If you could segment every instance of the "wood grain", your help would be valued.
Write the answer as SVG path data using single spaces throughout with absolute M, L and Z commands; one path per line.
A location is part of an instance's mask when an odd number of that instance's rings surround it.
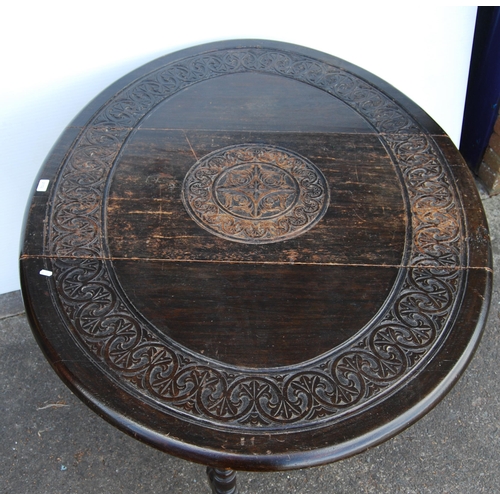
M 448 137 L 422 110 L 391 86 L 363 70 L 331 56 L 293 45 L 262 41 L 227 41 L 190 49 L 158 59 L 124 77 L 96 98 L 69 126 L 50 154 L 37 179 L 27 212 L 20 261 L 23 294 L 31 326 L 43 352 L 64 382 L 95 411 L 125 432 L 164 451 L 220 469 L 275 470 L 309 466 L 345 458 L 393 436 L 428 411 L 444 396 L 466 367 L 478 343 L 488 310 L 492 279 L 490 245 L 487 224 L 471 174 Z M 39 178 L 49 180 L 48 191 L 35 191 Z M 266 227 L 267 241 L 257 230 Z

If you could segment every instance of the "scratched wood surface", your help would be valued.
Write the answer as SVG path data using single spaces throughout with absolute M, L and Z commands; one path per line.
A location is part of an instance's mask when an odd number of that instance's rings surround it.
M 253 470 L 273 470 L 315 465 L 349 456 L 392 436 L 426 412 L 443 397 L 466 366 L 479 340 L 487 313 L 492 276 L 488 228 L 472 177 L 449 138 L 422 110 L 392 87 L 361 69 L 326 54 L 291 45 L 264 41 L 229 41 L 197 47 L 163 57 L 131 73 L 98 96 L 68 127 L 39 172 L 27 213 L 21 255 L 22 288 L 34 335 L 57 373 L 85 402 L 122 430 L 169 453 L 217 467 Z M 39 188 L 39 179 L 50 181 L 47 189 Z

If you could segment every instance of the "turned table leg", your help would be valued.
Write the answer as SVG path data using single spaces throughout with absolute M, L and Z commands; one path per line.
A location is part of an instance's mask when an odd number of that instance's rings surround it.
M 220 469 L 209 467 L 207 467 L 207 473 L 212 490 L 213 493 L 222 494 L 232 494 L 237 493 L 237 489 L 236 472 L 230 469 Z

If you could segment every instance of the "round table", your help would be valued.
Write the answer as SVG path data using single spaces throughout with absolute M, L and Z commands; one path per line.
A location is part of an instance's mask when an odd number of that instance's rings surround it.
M 298 468 L 336 461 L 384 441 L 417 420 L 443 397 L 464 370 L 479 341 L 489 305 L 492 276 L 489 235 L 483 210 L 471 173 L 449 138 L 428 115 L 401 93 L 368 72 L 329 55 L 298 46 L 270 41 L 223 41 L 191 48 L 160 58 L 127 75 L 100 94 L 70 124 L 49 155 L 36 180 L 27 213 L 20 261 L 23 294 L 32 329 L 49 362 L 65 383 L 93 410 L 123 431 L 165 452 L 207 465 L 213 491 L 235 491 L 235 470 L 267 471 Z

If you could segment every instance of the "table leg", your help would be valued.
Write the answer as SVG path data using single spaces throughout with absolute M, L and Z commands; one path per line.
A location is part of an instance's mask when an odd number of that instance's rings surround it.
M 229 469 L 220 469 L 209 467 L 207 467 L 207 473 L 212 490 L 213 493 L 220 494 L 232 494 L 237 493 L 236 471 Z

